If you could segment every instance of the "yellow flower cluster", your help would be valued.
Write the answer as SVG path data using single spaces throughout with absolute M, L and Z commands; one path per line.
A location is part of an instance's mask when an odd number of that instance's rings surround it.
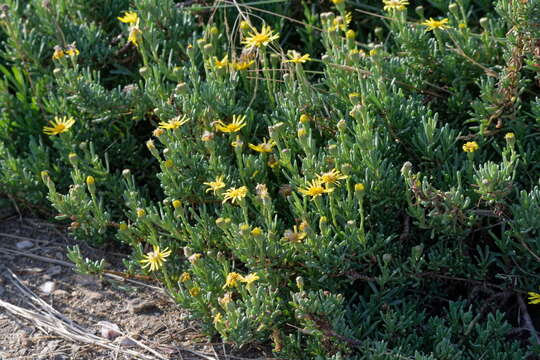
M 230 272 L 227 276 L 225 284 L 223 287 L 224 289 L 230 287 L 236 287 L 240 282 L 245 283 L 249 285 L 256 281 L 260 279 L 260 277 L 255 273 L 248 274 L 248 275 L 244 277 L 238 273 L 234 272 Z

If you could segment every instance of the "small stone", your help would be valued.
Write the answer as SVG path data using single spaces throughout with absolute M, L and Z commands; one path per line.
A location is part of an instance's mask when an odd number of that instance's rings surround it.
M 101 321 L 97 323 L 97 324 L 101 326 L 101 336 L 108 339 L 112 340 L 121 335 L 120 329 L 119 328 L 116 324 L 106 321 Z
M 17 250 L 25 250 L 33 247 L 34 245 L 34 243 L 32 241 L 28 240 L 22 240 L 24 241 L 17 242 L 16 245 Z
M 133 347 L 137 345 L 136 342 L 129 338 L 130 337 L 124 336 L 126 337 L 119 338 L 119 340 L 118 342 L 120 346 L 125 347 Z
M 129 302 L 128 307 L 130 313 L 134 314 L 149 313 L 160 312 L 160 310 L 155 301 L 151 301 L 138 299 L 136 299 Z
M 58 289 L 53 291 L 53 295 L 56 296 L 60 297 L 67 296 L 68 294 L 68 292 L 62 289 Z
M 39 289 L 40 291 L 47 295 L 51 293 L 56 290 L 56 283 L 52 281 L 48 281 L 44 283 L 39 287 Z

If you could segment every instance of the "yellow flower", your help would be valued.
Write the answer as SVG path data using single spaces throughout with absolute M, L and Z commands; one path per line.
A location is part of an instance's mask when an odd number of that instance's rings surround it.
M 458 28 L 463 29 L 467 28 L 467 24 L 465 23 L 459 23 L 458 26 Z
M 299 231 L 296 225 L 294 225 L 292 230 L 289 229 L 284 232 L 284 238 L 292 242 L 299 242 L 304 239 L 307 235 L 308 234 L 302 231 Z
M 197 263 L 200 258 L 202 258 L 202 254 L 198 253 L 195 253 L 188 257 L 188 261 L 192 264 L 193 264 Z
M 474 141 L 470 142 L 468 142 L 464 144 L 462 148 L 464 152 L 469 152 L 471 153 L 479 149 L 479 145 Z
M 179 200 L 173 200 L 172 203 L 173 208 L 175 208 L 175 209 L 180 207 L 182 204 L 183 203 Z
M 309 115 L 305 114 L 303 114 L 299 117 L 299 121 L 302 123 L 306 123 L 310 121 L 310 119 Z
M 139 217 L 144 217 L 146 215 L 146 211 L 145 210 L 141 208 L 137 208 L 136 211 L 136 215 Z
M 216 57 L 214 57 L 214 64 L 217 69 L 227 68 L 225 67 L 227 67 L 229 63 L 228 59 L 228 55 L 225 55 L 222 60 L 220 60 Z
M 235 141 L 231 142 L 231 146 L 235 148 L 242 148 L 244 143 L 243 142 L 240 138 L 240 137 L 238 134 Z
M 213 191 L 215 195 L 217 191 L 218 190 L 223 188 L 227 185 L 223 182 L 224 175 L 217 177 L 215 181 L 207 182 L 202 183 L 210 187 L 207 190 L 206 188 L 206 192 Z
M 254 48 L 255 47 L 259 48 L 267 46 L 271 42 L 275 40 L 279 39 L 279 34 L 274 34 L 272 29 L 267 25 L 263 25 L 260 32 L 255 29 L 251 31 L 248 35 L 242 42 L 244 44 L 248 47 Z
M 302 54 L 294 50 L 289 50 L 291 51 L 288 51 L 287 55 L 290 59 L 289 60 L 285 60 L 284 62 L 299 63 L 306 63 L 307 61 L 311 61 L 310 55 L 308 54 L 300 55 Z
M 155 271 L 160 269 L 168 256 L 170 256 L 171 252 L 168 248 L 164 248 L 162 252 L 159 247 L 160 246 L 154 245 L 153 250 L 145 255 L 143 260 L 140 260 L 140 264 L 145 264 L 141 267 L 144 268 L 150 267 L 149 271 Z
M 170 130 L 178 128 L 183 125 L 189 121 L 188 117 L 184 115 L 185 116 L 179 116 L 175 117 L 167 122 L 160 122 L 159 124 L 159 128 Z
M 332 3 L 336 5 L 337 5 L 341 4 L 345 2 L 345 0 L 331 0 Z
M 278 166 L 279 164 L 279 163 L 274 156 L 270 156 L 267 162 L 267 165 L 272 169 Z
M 241 186 L 243 187 L 235 188 L 229 188 L 224 194 L 224 198 L 223 202 L 224 204 L 227 200 L 231 200 L 231 204 L 241 200 L 247 196 L 248 190 L 246 186 Z
M 213 321 L 214 325 L 216 325 L 222 321 L 222 314 L 220 313 L 218 313 L 214 316 Z
M 505 140 L 511 140 L 515 138 L 515 134 L 512 132 L 508 132 L 510 133 L 506 133 L 505 136 Z
M 252 274 L 248 274 L 245 278 L 244 276 L 242 280 L 241 278 L 241 281 L 249 285 L 256 281 L 260 279 L 258 275 L 255 273 L 250 273 Z
M 250 60 L 252 61 L 247 61 L 233 62 L 232 64 L 233 68 L 237 71 L 242 71 L 248 69 L 250 66 L 254 64 L 254 60 Z
M 386 11 L 394 10 L 401 11 L 405 10 L 407 5 L 409 5 L 409 1 L 405 0 L 383 0 L 384 5 L 383 9 Z
M 540 303 L 540 294 L 533 292 L 528 292 L 529 296 L 528 301 L 529 299 L 529 304 L 536 304 Z
M 348 178 L 348 176 L 344 175 L 338 170 L 334 168 L 331 171 L 318 175 L 318 180 L 322 183 L 326 184 L 327 185 L 331 185 L 335 184 L 339 185 L 340 181 Z
M 364 184 L 360 183 L 358 183 L 354 185 L 354 188 L 356 192 L 361 192 L 365 190 L 365 188 Z
M 123 17 L 117 17 L 117 19 L 124 23 L 133 24 L 138 22 L 138 14 L 132 11 L 125 11 Z
M 232 287 L 236 287 L 239 281 L 244 281 L 244 278 L 239 274 L 235 272 L 232 272 L 227 275 L 225 286 L 224 284 L 223 288 Z
M 266 139 L 263 139 L 263 141 L 261 144 L 257 145 L 249 144 L 249 148 L 258 152 L 264 153 L 268 153 L 272 152 L 273 147 L 276 145 L 275 141 L 271 140 L 270 139 L 267 143 Z
M 185 272 L 184 272 L 180 275 L 179 280 L 179 281 L 183 283 L 189 281 L 191 279 L 191 275 L 189 273 Z
M 251 235 L 255 236 L 257 237 L 262 235 L 262 229 L 260 227 L 256 227 L 250 231 Z
M 191 296 L 195 297 L 199 295 L 201 290 L 200 287 L 194 287 L 190 289 L 189 292 Z
M 232 297 L 232 293 L 230 292 L 228 292 L 224 294 L 223 297 L 217 299 L 221 306 L 222 306 L 225 308 L 229 303 L 233 301 Z
M 72 127 L 75 122 L 75 120 L 71 117 L 56 117 L 55 116 L 54 121 L 50 121 L 51 126 L 47 126 L 43 127 L 43 132 L 47 135 L 51 136 L 66 132 Z
M 66 51 L 65 49 L 65 54 L 71 57 L 76 56 L 80 54 L 80 51 L 76 48 L 75 43 L 68 45 Z
M 233 115 L 233 120 L 231 123 L 227 124 L 223 123 L 223 121 L 219 120 L 216 125 L 216 129 L 222 132 L 228 133 L 232 133 L 240 131 L 246 124 L 245 121 L 246 116 L 244 115 L 242 116 L 238 115 Z
M 439 20 L 435 20 L 431 18 L 421 23 L 421 24 L 427 27 L 425 31 L 431 31 L 435 29 L 439 29 L 444 30 L 448 28 L 449 28 L 448 23 L 449 20 L 446 18 Z
M 57 60 L 63 58 L 65 54 L 61 47 L 57 45 L 57 46 L 54 47 L 54 51 L 52 57 L 52 59 Z
M 322 196 L 323 194 L 332 192 L 335 189 L 331 188 L 327 188 L 323 186 L 323 182 L 319 179 L 316 179 L 311 181 L 311 183 L 307 183 L 307 186 L 303 189 L 299 189 L 299 193 L 300 192 L 306 196 L 310 196 L 314 199 L 319 196 Z
M 134 46 L 138 47 L 141 42 L 142 38 L 142 31 L 137 27 L 132 27 L 130 30 L 130 32 L 128 38 L 128 42 L 131 42 Z

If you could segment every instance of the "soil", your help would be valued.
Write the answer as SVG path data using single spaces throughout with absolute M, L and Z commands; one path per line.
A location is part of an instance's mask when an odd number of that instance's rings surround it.
M 51 327 L 44 327 L 40 323 L 16 314 L 0 304 L 0 360 L 33 359 L 96 359 L 228 359 L 255 358 L 253 351 L 247 353 L 233 352 L 226 344 L 212 342 L 200 332 L 197 322 L 190 319 L 188 313 L 177 306 L 163 291 L 120 279 L 100 278 L 76 273 L 68 266 L 60 265 L 54 261 L 67 262 L 66 247 L 77 243 L 68 237 L 62 227 L 33 218 L 25 218 L 12 213 L 2 216 L 0 211 L 0 300 L 20 308 L 34 310 L 31 300 L 16 287 L 12 273 L 34 293 L 64 316 L 93 335 L 99 336 L 114 346 L 114 350 L 76 340 Z M 105 258 L 110 268 L 122 272 L 121 255 L 110 250 L 96 249 L 79 243 L 83 255 L 91 259 Z M 117 325 L 123 336 L 107 339 L 103 338 L 101 320 Z M 130 350 L 145 355 L 126 354 L 124 350 Z M 141 344 L 130 341 L 127 336 Z M 13 250 L 20 252 L 14 256 Z

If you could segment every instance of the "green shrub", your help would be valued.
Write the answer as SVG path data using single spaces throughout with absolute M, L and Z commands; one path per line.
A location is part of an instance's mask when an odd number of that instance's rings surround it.
M 159 279 L 181 306 L 202 321 L 204 330 L 238 346 L 253 344 L 271 345 L 279 357 L 307 359 L 532 359 L 538 348 L 516 319 L 517 299 L 538 286 L 540 244 L 539 119 L 538 76 L 540 1 L 429 1 L 415 8 L 406 1 L 329 1 L 322 5 L 309 1 L 216 2 L 214 6 L 184 5 L 172 1 L 134 0 L 129 9 L 127 2 L 106 1 L 95 7 L 78 0 L 53 1 L 10 2 L 3 10 L 2 85 L 1 105 L 0 182 L 3 192 L 23 201 L 40 203 L 46 192 L 58 220 L 72 220 L 69 229 L 76 238 L 98 244 L 115 238 L 132 252 L 125 262 L 127 272 L 143 272 Z

